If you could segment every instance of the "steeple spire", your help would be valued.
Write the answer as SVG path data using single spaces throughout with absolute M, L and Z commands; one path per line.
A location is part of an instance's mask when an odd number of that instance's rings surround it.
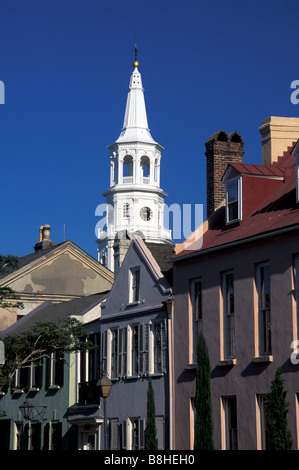
M 171 231 L 164 227 L 164 199 L 167 195 L 160 186 L 160 165 L 162 146 L 153 140 L 149 131 L 141 75 L 138 69 L 139 65 L 137 58 L 137 46 L 135 43 L 135 58 L 129 86 L 123 127 L 118 140 L 108 147 L 110 151 L 110 186 L 104 194 L 107 204 L 107 224 L 103 229 L 99 229 L 97 241 L 98 245 L 99 261 L 113 271 L 118 269 L 123 253 L 128 247 L 128 241 L 133 238 L 135 233 L 143 236 L 148 242 L 160 244 L 171 243 Z
M 143 90 L 141 75 L 138 69 L 139 65 L 139 61 L 137 59 L 137 44 L 135 44 L 135 59 L 133 63 L 134 70 L 131 75 L 130 80 L 124 119 L 122 131 L 116 143 L 125 142 L 145 142 L 156 143 L 152 137 L 149 130 L 144 95 L 144 88 Z

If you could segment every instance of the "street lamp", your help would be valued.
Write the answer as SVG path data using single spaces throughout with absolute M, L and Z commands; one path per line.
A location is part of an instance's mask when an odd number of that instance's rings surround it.
M 108 430 L 107 423 L 106 402 L 106 398 L 108 398 L 110 394 L 112 386 L 112 383 L 106 374 L 104 375 L 102 375 L 102 376 L 97 383 L 97 387 L 98 385 L 100 390 L 100 395 L 103 399 L 104 405 L 104 434 L 105 450 L 109 449 L 108 448 Z
M 32 412 L 33 410 L 33 406 L 27 401 L 26 401 L 21 405 L 20 404 L 19 408 L 22 414 L 23 418 L 29 421 L 31 421 Z
M 173 314 L 174 299 L 173 294 L 170 294 L 168 298 L 165 302 L 166 309 L 168 316 L 172 316 Z

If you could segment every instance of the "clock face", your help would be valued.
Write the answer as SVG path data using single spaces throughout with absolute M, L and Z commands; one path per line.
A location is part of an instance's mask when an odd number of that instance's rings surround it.
M 140 215 L 141 219 L 145 221 L 149 221 L 152 217 L 153 215 L 152 210 L 148 207 L 143 207 L 140 211 Z

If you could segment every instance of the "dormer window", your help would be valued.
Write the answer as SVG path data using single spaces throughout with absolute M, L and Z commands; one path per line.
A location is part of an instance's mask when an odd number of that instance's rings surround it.
M 226 223 L 231 223 L 236 221 L 241 220 L 242 216 L 241 217 L 242 212 L 241 209 L 242 205 L 241 194 L 241 177 L 237 177 L 226 182 Z

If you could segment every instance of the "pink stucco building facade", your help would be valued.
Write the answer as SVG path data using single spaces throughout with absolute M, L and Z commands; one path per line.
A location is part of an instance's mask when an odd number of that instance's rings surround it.
M 298 290 L 299 221 L 298 186 L 298 144 L 294 143 L 286 148 L 284 154 L 267 164 L 257 165 L 230 162 L 220 182 L 225 187 L 225 200 L 212 214 L 203 225 L 203 242 L 200 248 L 187 242 L 177 248 L 173 266 L 175 303 L 174 310 L 174 428 L 175 449 L 192 449 L 194 436 L 194 409 L 196 362 L 195 350 L 198 331 L 202 331 L 208 346 L 211 369 L 211 388 L 214 430 L 214 444 L 216 450 L 256 450 L 269 448 L 269 436 L 265 411 L 265 396 L 270 390 L 277 368 L 281 369 L 289 407 L 288 425 L 291 432 L 295 449 L 299 449 L 299 367 L 296 352 L 299 335 L 297 306 Z

